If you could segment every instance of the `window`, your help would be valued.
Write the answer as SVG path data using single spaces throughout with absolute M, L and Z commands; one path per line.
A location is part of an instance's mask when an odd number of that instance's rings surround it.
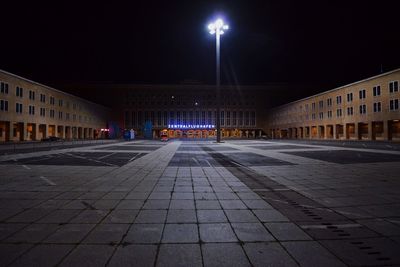
M 50 104 L 53 105 L 55 104 L 55 98 L 54 97 L 50 97 Z
M 238 125 L 241 126 L 243 125 L 243 111 L 239 111 L 238 121 Z
M 237 115 L 236 111 L 233 111 L 232 114 L 232 125 L 234 126 L 238 125 L 236 123 L 236 119 Z
M 63 117 L 63 112 L 61 111 L 59 111 L 58 116 L 59 119 L 62 119 Z
M 309 109 L 309 105 L 307 103 L 305 106 L 306 111 L 310 110 Z
M 170 111 L 169 118 L 169 124 L 173 125 L 174 123 L 174 111 Z M 142 112 L 138 111 L 138 117 L 139 115 L 139 114 Z M 141 125 L 141 123 L 138 124 Z
M 316 118 L 316 116 L 314 112 L 312 115 L 312 120 L 315 120 Z
M 360 114 L 366 114 L 366 105 L 364 104 L 359 106 L 359 110 Z
M 63 105 L 63 100 L 61 99 L 59 99 L 58 103 L 61 108 Z
M 44 94 L 40 94 L 40 102 L 41 102 L 45 103 L 46 101 L 46 96 Z
M 54 118 L 55 114 L 55 111 L 54 110 L 50 110 L 50 117 L 53 118 Z
M 34 115 L 35 113 L 35 107 L 31 105 L 29 105 L 29 113 L 30 115 Z
M 327 113 L 327 117 L 330 118 L 332 118 L 332 112 L 330 109 Z
M 1 90 L 0 92 L 4 94 L 8 94 L 9 88 L 9 87 L 8 83 L 2 82 L 0 84 L 0 90 Z
M 200 115 L 199 111 L 196 111 L 195 114 L 195 121 L 196 119 L 195 123 L 197 124 L 200 124 Z
M 8 111 L 8 101 L 6 100 L 0 100 L 0 110 L 3 111 Z
M 342 103 L 342 99 L 341 96 L 337 96 L 336 98 L 336 102 L 338 105 Z
M 353 100 L 353 93 L 348 93 L 347 96 L 347 102 L 352 102 Z
M 155 126 L 155 115 L 154 111 L 151 111 L 150 114 L 150 120 L 153 126 L 154 124 Z
M 168 112 L 166 111 L 164 111 L 163 114 L 164 119 L 163 124 L 165 127 L 168 123 Z M 136 125 L 136 121 L 135 122 L 134 120 L 133 125 Z M 133 119 L 135 119 L 135 116 L 133 116 Z
M 208 123 L 206 123 L 210 125 L 213 124 L 212 115 L 212 111 L 208 111 Z
M 245 126 L 249 126 L 249 112 L 247 111 L 245 111 Z
M 394 99 L 390 100 L 390 109 L 391 111 L 396 110 L 400 109 L 399 108 L 399 99 Z
M 225 125 L 224 111 L 222 111 L 220 112 L 221 116 L 220 114 L 221 124 L 222 126 Z
M 333 99 L 329 98 L 327 100 L 327 105 L 328 107 L 332 106 L 332 100 Z
M 378 102 L 373 104 L 374 108 L 374 112 L 381 112 L 381 102 Z
M 76 114 L 73 114 L 73 121 L 76 121 Z M 140 115 L 140 120 L 141 120 L 142 117 Z M 142 121 L 140 121 L 140 122 L 141 122 Z
M 204 111 L 202 111 L 202 125 L 205 125 L 206 123 L 206 112 Z M 230 116 L 229 112 L 227 113 L 228 121 L 230 119 L 229 116 Z M 228 123 L 229 125 L 229 122 Z
M 162 125 L 162 113 L 161 111 L 157 111 L 157 125 L 160 126 Z M 184 115 L 184 124 L 186 124 L 186 115 L 185 113 L 187 112 L 182 112 L 184 113 L 183 117 Z
M 366 97 L 366 90 L 364 89 L 362 90 L 360 90 L 359 93 L 359 99 L 365 99 Z
M 35 92 L 31 90 L 29 92 L 29 99 L 31 100 L 35 100 Z
M 251 126 L 255 126 L 256 124 L 256 116 L 255 111 L 252 111 L 250 115 L 251 115 Z
M 16 89 L 16 96 L 19 97 L 23 97 L 23 88 L 17 86 Z
M 315 110 L 316 105 L 314 101 L 312 104 L 312 110 Z
M 40 116 L 45 117 L 45 108 L 41 107 L 40 110 Z
M 16 113 L 22 113 L 23 111 L 23 107 L 21 103 L 16 103 Z
M 322 101 L 323 100 L 319 101 L 319 108 L 322 109 L 323 107 L 324 102 Z
M 380 86 L 374 86 L 373 89 L 373 96 L 380 96 L 381 94 L 381 90 Z
M 337 117 L 342 117 L 342 109 L 337 109 Z
M 323 112 L 320 112 L 319 115 L 319 119 L 321 119 L 322 121 L 323 117 Z
M 390 93 L 398 92 L 399 88 L 398 83 L 398 81 L 391 81 L 389 84 L 389 89 Z
M 353 107 L 348 107 L 347 110 L 347 114 L 348 116 L 352 116 L 353 114 Z

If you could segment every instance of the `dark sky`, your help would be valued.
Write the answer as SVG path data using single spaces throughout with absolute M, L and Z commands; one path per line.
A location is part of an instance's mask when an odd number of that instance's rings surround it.
M 7 71 L 56 87 L 66 84 L 94 82 L 175 84 L 186 79 L 196 80 L 209 84 L 215 83 L 215 38 L 207 32 L 206 25 L 220 13 L 232 28 L 222 37 L 222 81 L 226 84 L 260 84 L 273 82 L 322 84 L 327 87 L 318 90 L 325 90 L 380 73 L 381 65 L 385 71 L 400 67 L 400 9 L 395 5 L 396 1 L 321 1 L 130 1 L 125 2 L 109 1 L 103 4 L 99 1 L 54 1 L 50 4 L 37 1 L 10 1 L 1 5 L 0 68 Z M 293 92 L 301 97 L 311 92 Z

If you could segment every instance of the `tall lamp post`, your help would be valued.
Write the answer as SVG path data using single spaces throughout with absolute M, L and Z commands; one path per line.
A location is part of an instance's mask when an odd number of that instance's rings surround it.
M 226 30 L 230 27 L 224 23 L 222 19 L 218 19 L 213 23 L 209 24 L 208 27 L 210 34 L 215 34 L 216 38 L 216 85 L 217 97 L 216 95 L 217 101 L 217 114 L 216 118 L 217 138 L 217 143 L 221 142 L 221 135 L 220 114 L 220 100 L 221 96 L 220 89 L 220 37 L 223 33 L 224 35 L 224 30 Z

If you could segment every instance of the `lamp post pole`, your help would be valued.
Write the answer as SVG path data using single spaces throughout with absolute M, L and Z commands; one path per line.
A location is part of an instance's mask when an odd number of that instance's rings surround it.
M 221 114 L 220 109 L 221 101 L 220 80 L 220 33 L 218 28 L 216 31 L 216 96 L 217 106 L 216 111 L 217 115 L 216 118 L 217 138 L 217 143 L 221 142 Z
M 210 32 L 210 34 L 216 34 L 216 102 L 217 100 L 216 107 L 216 124 L 217 136 L 216 140 L 218 143 L 221 142 L 221 127 L 220 123 L 221 119 L 220 117 L 221 113 L 220 110 L 221 100 L 220 79 L 220 37 L 223 33 L 224 35 L 224 30 L 226 30 L 230 27 L 228 25 L 224 25 L 222 19 L 218 19 L 214 22 L 216 23 L 209 24 L 208 28 Z

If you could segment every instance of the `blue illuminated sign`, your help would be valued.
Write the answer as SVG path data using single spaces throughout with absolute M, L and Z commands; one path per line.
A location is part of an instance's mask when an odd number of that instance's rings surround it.
M 215 125 L 190 125 L 172 124 L 168 124 L 168 128 L 173 129 L 211 129 L 215 128 Z

